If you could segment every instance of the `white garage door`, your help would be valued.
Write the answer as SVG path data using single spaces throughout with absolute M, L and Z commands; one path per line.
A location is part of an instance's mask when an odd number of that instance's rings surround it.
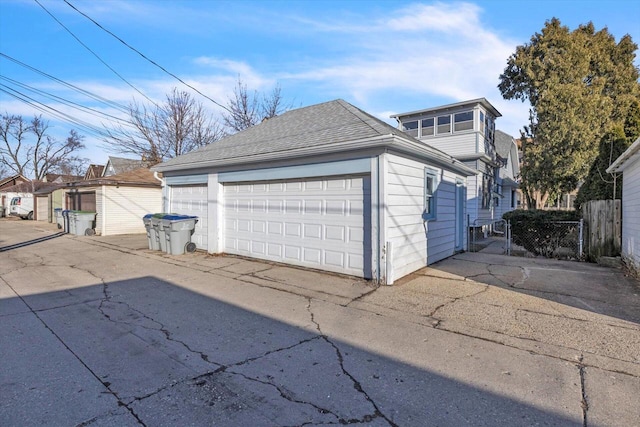
M 194 233 L 191 237 L 191 241 L 195 243 L 198 249 L 207 250 L 207 185 L 183 185 L 179 186 L 171 186 L 170 207 L 170 212 L 180 214 L 196 216 L 198 217 Z
M 39 221 L 47 221 L 48 219 L 48 197 L 37 197 L 37 210 L 36 219 Z
M 250 183 L 232 183 L 224 185 L 225 209 L 225 252 L 359 276 L 365 276 L 364 263 L 366 253 L 365 236 L 364 200 L 370 200 L 369 177 L 342 177 Z

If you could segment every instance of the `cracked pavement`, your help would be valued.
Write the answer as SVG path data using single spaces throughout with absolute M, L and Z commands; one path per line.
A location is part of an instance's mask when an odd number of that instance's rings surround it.
M 147 250 L 145 236 L 84 237 L 64 235 L 0 252 L 0 417 L 4 425 L 147 426 L 199 425 L 280 426 L 361 424 L 374 426 L 467 425 L 524 425 L 628 426 L 640 424 L 640 285 L 616 270 L 585 264 L 466 253 L 455 256 L 405 278 L 393 286 L 376 288 L 359 279 L 226 256 L 212 256 L 199 253 L 176 257 Z M 0 248 L 57 233 L 51 224 L 1 219 Z

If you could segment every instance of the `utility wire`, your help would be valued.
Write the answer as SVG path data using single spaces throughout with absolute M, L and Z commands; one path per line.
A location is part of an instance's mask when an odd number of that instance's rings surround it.
M 159 106 L 157 104 L 145 94 L 128 81 L 120 74 L 113 68 L 108 64 L 95 52 L 84 43 L 68 28 L 59 20 L 37 0 L 33 0 L 48 14 L 61 26 L 74 38 L 84 47 L 91 53 L 102 63 L 125 83 L 157 107 Z
M 104 27 L 88 15 L 78 9 L 72 4 L 68 0 L 64 0 L 67 5 L 68 5 L 77 12 L 92 22 L 101 29 L 116 39 L 124 45 L 164 72 L 182 83 L 213 103 L 230 113 L 233 113 L 229 108 L 219 103 L 203 93 L 199 90 L 186 82 L 157 63 L 146 56 L 144 54 Z
M 0 52 L 0 56 L 34 72 L 59 83 L 64 86 L 83 94 L 95 100 L 106 104 L 128 114 L 130 113 L 130 109 L 127 107 L 110 100 L 62 80 L 58 78 L 20 61 L 10 56 Z
M 53 100 L 97 117 L 104 118 L 108 120 L 114 120 L 121 124 L 132 125 L 132 123 L 123 118 L 112 115 L 108 113 L 91 108 L 72 101 L 67 99 L 47 92 L 29 85 L 10 78 L 5 76 L 0 75 L 0 79 L 8 82 L 23 89 L 25 89 L 40 95 L 46 98 Z
M 104 131 L 99 128 L 94 126 L 89 123 L 65 113 L 45 104 L 43 104 L 19 91 L 6 85 L 0 83 L 0 91 L 19 100 L 28 105 L 46 114 L 50 114 L 65 121 L 73 124 L 84 131 L 100 138 L 104 138 L 108 136 Z

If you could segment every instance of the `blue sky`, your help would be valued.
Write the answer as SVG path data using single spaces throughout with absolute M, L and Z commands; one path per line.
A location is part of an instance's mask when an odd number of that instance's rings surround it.
M 341 98 L 392 124 L 388 115 L 481 97 L 487 98 L 502 114 L 496 127 L 515 136 L 527 121 L 529 106 L 518 101 L 504 101 L 496 87 L 509 55 L 543 28 L 545 21 L 555 16 L 571 29 L 592 20 L 597 30 L 606 26 L 617 40 L 629 33 L 637 44 L 640 40 L 640 1 L 592 1 L 588 0 L 431 2 L 379 1 L 90 1 L 68 0 L 76 7 L 145 55 L 218 102 L 225 104 L 239 75 L 249 89 L 268 93 L 278 83 L 286 100 L 299 107 Z M 0 53 L 0 90 L 18 90 L 41 103 L 100 128 L 107 120 L 70 107 L 19 85 L 24 85 L 115 116 L 122 115 L 115 107 L 90 99 L 7 59 L 7 56 L 126 107 L 132 100 L 147 101 L 106 67 L 46 12 L 36 1 L 0 0 Z M 37 1 L 121 76 L 148 97 L 161 102 L 172 88 L 191 90 L 138 55 L 62 1 Z M 87 150 L 82 154 L 95 163 L 105 163 L 108 155 L 98 134 L 43 113 L 57 136 L 62 137 L 73 127 L 86 137 Z M 39 110 L 0 91 L 0 112 L 32 117 Z M 208 99 L 193 95 L 216 116 L 221 110 Z

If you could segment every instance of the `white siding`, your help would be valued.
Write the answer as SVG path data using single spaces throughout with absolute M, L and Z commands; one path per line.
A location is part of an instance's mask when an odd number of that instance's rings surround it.
M 146 233 L 142 218 L 146 214 L 160 212 L 162 208 L 162 194 L 160 188 L 102 186 L 96 193 L 96 209 L 98 213 L 96 227 L 102 235 L 131 234 Z
M 441 169 L 399 156 L 389 155 L 387 164 L 385 220 L 387 241 L 392 243 L 393 252 L 390 256 L 393 264 L 393 278 L 399 278 L 427 265 L 452 255 L 455 249 L 455 188 L 456 176 L 448 172 L 443 173 Z M 422 215 L 424 208 L 424 185 L 425 167 L 438 172 L 438 183 L 436 197 L 436 219 L 427 223 L 428 232 L 425 236 L 425 226 Z
M 38 196 L 36 201 L 37 207 L 37 211 L 35 216 L 37 221 L 47 221 L 48 219 L 48 196 Z
M 623 174 L 622 207 L 622 256 L 637 268 L 640 270 L 640 159 L 625 167 Z
M 484 136 L 480 135 L 476 132 L 469 132 L 457 134 L 456 133 L 444 136 L 438 136 L 421 138 L 422 141 L 431 146 L 437 148 L 454 157 L 462 156 L 472 154 L 479 152 L 484 152 L 484 142 L 481 143 L 482 147 L 478 147 L 476 142 L 480 137 L 480 141 L 484 141 Z

